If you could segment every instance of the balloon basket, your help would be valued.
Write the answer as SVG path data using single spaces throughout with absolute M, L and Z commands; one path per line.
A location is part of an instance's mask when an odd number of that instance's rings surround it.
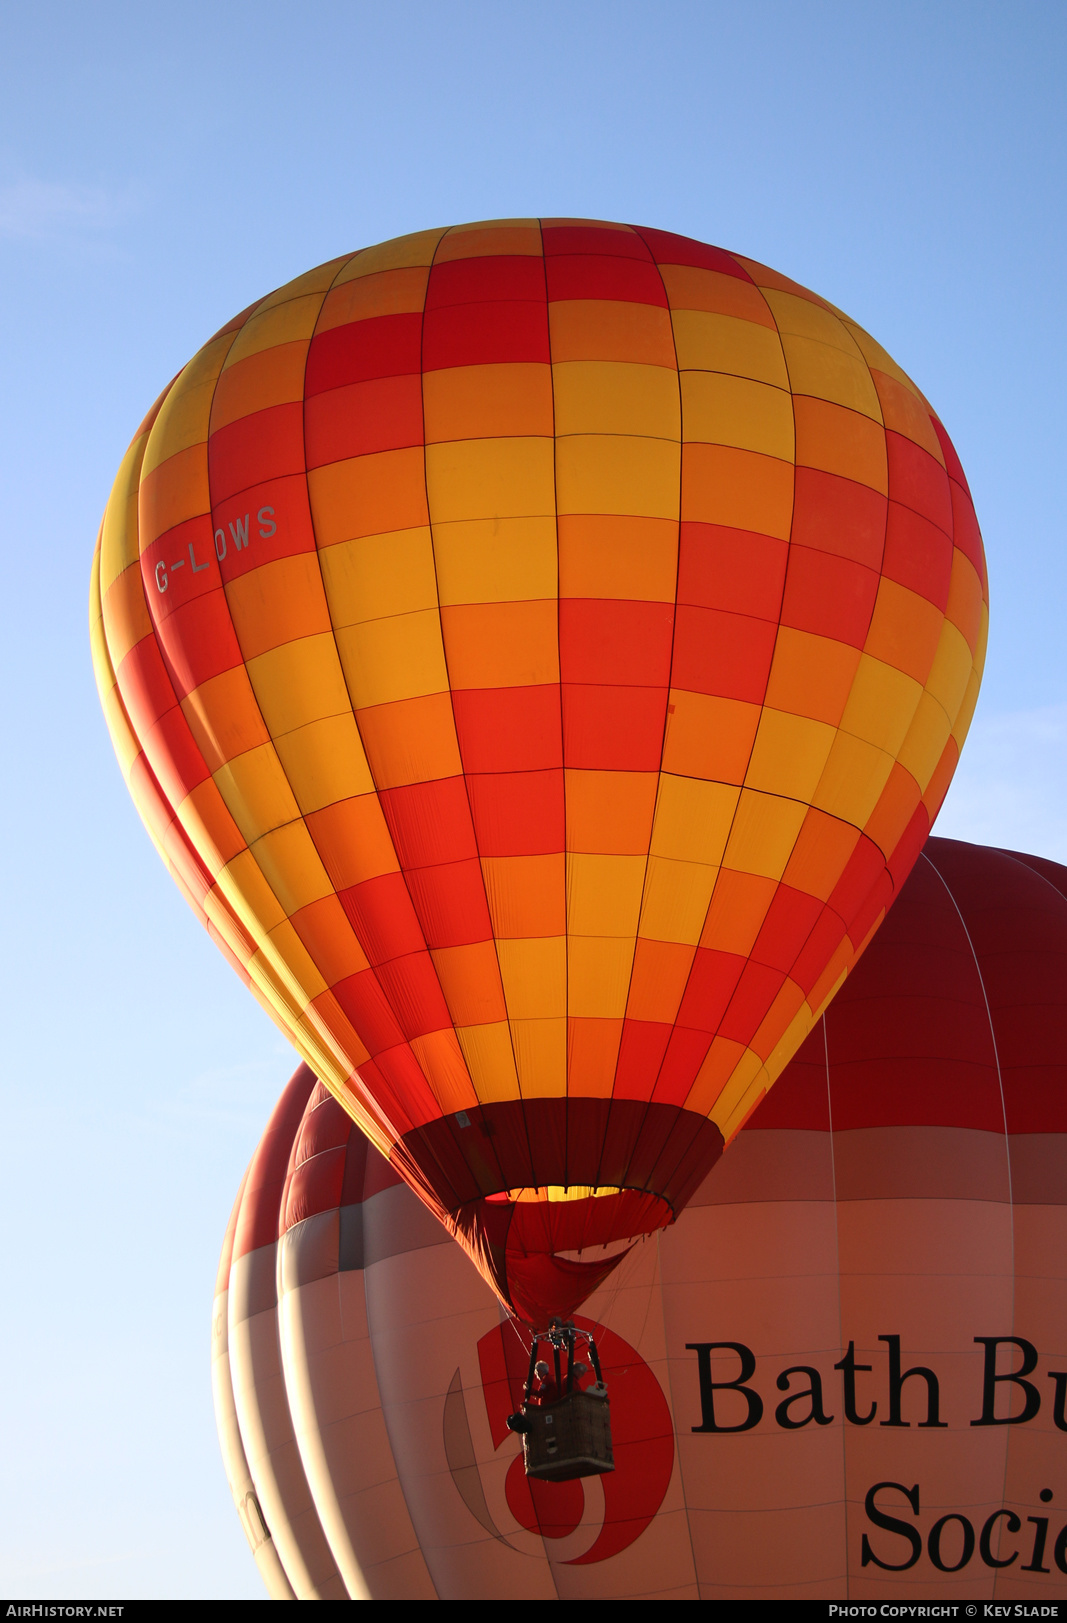
M 577 1391 L 542 1409 L 531 1409 L 527 1415 L 531 1428 L 522 1434 L 526 1476 L 549 1481 L 561 1481 L 611 1472 L 614 1468 L 610 1421 L 610 1401 L 605 1390 L 594 1387 L 587 1391 Z
M 548 1330 L 534 1333 L 522 1408 L 508 1419 L 508 1427 L 522 1436 L 526 1476 L 551 1481 L 562 1481 L 614 1471 L 608 1389 L 604 1382 L 595 1341 L 588 1332 L 576 1328 L 572 1321 L 553 1320 Z M 538 1359 L 542 1346 L 551 1354 L 552 1363 Z M 590 1363 L 579 1360 L 583 1344 Z

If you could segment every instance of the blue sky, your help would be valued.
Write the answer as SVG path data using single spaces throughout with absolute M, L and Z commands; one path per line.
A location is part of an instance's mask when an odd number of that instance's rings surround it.
M 85 627 L 89 558 L 111 479 L 135 426 L 161 387 L 214 329 L 260 294 L 323 259 L 415 228 L 504 215 L 571 214 L 623 219 L 691 234 L 763 260 L 824 294 L 869 329 L 927 392 L 952 434 L 971 482 L 989 553 L 992 605 L 989 665 L 974 730 L 937 831 L 1067 858 L 1067 548 L 1064 544 L 1064 82 L 1067 11 L 1056 3 L 744 3 L 506 3 L 219 0 L 165 7 L 7 2 L 0 53 L 0 435 L 4 728 L 10 783 L 3 800 L 4 1177 L 0 1184 L 9 1324 L 0 1344 L 0 1589 L 26 1596 L 255 1596 L 262 1593 L 225 1488 L 209 1400 L 208 1323 L 217 1252 L 238 1179 L 294 1058 L 184 908 L 140 827 L 113 760 L 92 684 Z

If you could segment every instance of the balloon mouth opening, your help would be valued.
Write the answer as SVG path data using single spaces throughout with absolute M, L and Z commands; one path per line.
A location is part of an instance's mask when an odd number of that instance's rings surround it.
M 484 1197 L 486 1201 L 495 1205 L 512 1204 L 554 1204 L 616 1196 L 622 1193 L 620 1186 L 546 1185 L 531 1187 L 521 1187 L 497 1192 Z

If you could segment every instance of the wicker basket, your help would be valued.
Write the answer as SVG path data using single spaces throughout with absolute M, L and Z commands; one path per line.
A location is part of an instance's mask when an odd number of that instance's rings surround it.
M 544 1407 L 527 1406 L 524 1411 L 526 1426 L 523 1439 L 526 1476 L 550 1481 L 560 1481 L 614 1471 L 610 1421 L 610 1404 L 605 1387 L 599 1383 L 586 1390 L 573 1392 Z

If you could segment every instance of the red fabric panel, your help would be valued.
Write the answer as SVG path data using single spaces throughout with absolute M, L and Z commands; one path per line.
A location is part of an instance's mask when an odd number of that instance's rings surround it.
M 641 771 L 658 770 L 661 758 L 668 689 L 654 688 L 563 685 L 562 690 L 564 755 L 568 768 Z
M 876 570 L 881 567 L 886 526 L 887 500 L 881 493 L 865 485 L 831 473 L 800 466 L 796 468 L 794 511 L 790 538 L 794 544 L 845 557 Z
M 467 944 L 492 939 L 492 929 L 480 864 L 476 857 L 469 860 L 408 870 L 406 874 L 407 885 L 428 947 L 439 948 Z
M 738 614 L 680 604 L 678 608 L 670 685 L 685 690 L 758 703 L 764 700 L 777 631 L 777 623 Z
M 491 301 L 545 301 L 545 274 L 543 258 L 533 255 L 489 255 L 434 263 L 429 277 L 425 308 L 427 312 L 448 306 Z
M 208 440 L 208 471 L 213 504 L 262 481 L 304 471 L 303 405 L 298 401 L 273 406 L 241 418 L 214 432 Z
M 564 683 L 619 684 L 650 687 L 669 683 L 674 612 L 671 604 L 613 600 L 561 599 L 559 606 L 559 648 L 561 679 Z
M 948 478 L 940 462 L 910 439 L 887 429 L 886 434 L 890 498 L 912 508 L 951 535 L 952 531 L 952 509 Z
M 621 227 L 617 229 L 587 226 L 577 223 L 572 225 L 543 226 L 542 235 L 546 259 L 559 255 L 618 256 L 646 261 L 650 259 L 649 251 L 640 234 Z
M 721 610 L 779 622 L 788 554 L 788 542 L 761 534 L 687 520 L 680 527 L 677 603 Z
M 449 306 L 434 310 L 427 310 L 423 337 L 422 364 L 425 371 L 451 367 L 506 362 L 550 362 L 547 307 L 543 301 L 488 301 Z
M 658 263 L 700 267 L 729 275 L 748 282 L 752 281 L 750 274 L 726 251 L 671 232 L 642 228 L 639 233 Z
M 424 437 L 421 377 L 415 373 L 357 383 L 309 397 L 305 403 L 305 442 L 307 465 L 309 470 L 338 460 L 423 444 Z
M 315 335 L 310 344 L 305 376 L 305 398 L 358 381 L 420 372 L 422 314 L 416 312 L 383 316 L 346 324 Z
M 482 856 L 535 855 L 563 851 L 565 842 L 564 778 L 562 768 L 545 771 L 473 775 L 466 780 L 473 814 L 478 850 Z
M 648 304 L 667 307 L 667 299 L 662 278 L 654 263 L 596 253 L 585 255 L 560 255 L 547 260 L 547 284 L 549 300 L 613 300 Z
M 952 563 L 953 547 L 944 531 L 911 509 L 894 502 L 889 502 L 883 573 L 890 579 L 922 595 L 944 612 L 947 605 Z
M 793 544 L 790 550 L 782 613 L 782 623 L 797 629 L 828 637 L 862 649 L 869 629 L 880 577 L 876 571 L 851 560 Z
M 378 963 L 418 950 L 425 945 L 403 877 L 400 873 L 390 873 L 365 881 L 337 894 L 371 963 Z
M 477 853 L 464 780 L 459 776 L 379 791 L 379 799 L 399 861 L 405 869 L 474 857 Z
M 465 772 L 471 774 L 494 772 L 524 772 L 563 766 L 559 687 L 552 685 L 453 691 L 452 699 L 458 742 Z
M 292 1146 L 306 1103 L 318 1080 L 303 1062 L 294 1073 L 273 1110 L 266 1129 L 255 1151 L 247 1174 L 244 1194 L 236 1225 L 233 1246 L 233 1260 L 277 1240 L 280 1204 Z

